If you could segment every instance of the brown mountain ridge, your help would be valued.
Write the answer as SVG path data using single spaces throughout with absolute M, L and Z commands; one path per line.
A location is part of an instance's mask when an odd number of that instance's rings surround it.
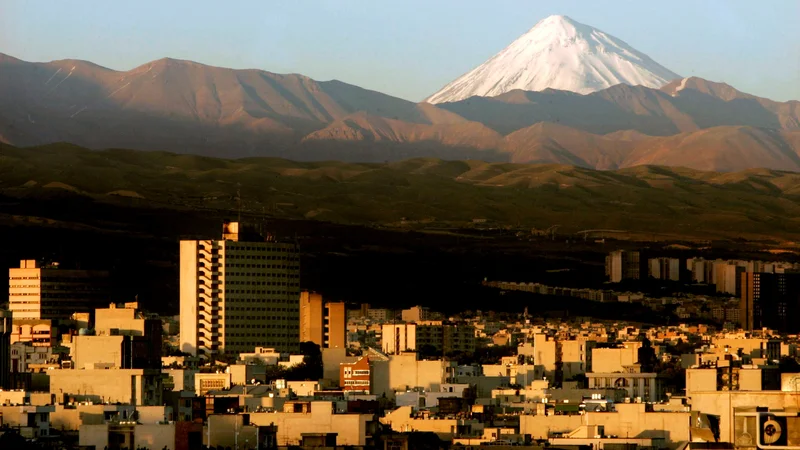
M 0 53 L 0 141 L 21 147 L 66 141 L 91 148 L 125 148 L 172 151 L 220 157 L 277 156 L 303 160 L 383 161 L 425 156 L 453 159 L 570 164 L 588 168 L 613 169 L 644 164 L 660 164 L 724 171 L 761 167 L 800 171 L 800 102 L 776 102 L 743 93 L 728 85 L 695 78 L 676 80 L 659 89 L 619 85 L 587 95 L 549 89 L 541 92 L 513 91 L 492 98 L 474 97 L 459 102 L 438 104 L 415 103 L 338 81 L 316 81 L 299 74 L 277 74 L 255 69 L 236 70 L 165 58 L 125 71 L 116 71 L 85 61 L 67 60 L 33 64 Z

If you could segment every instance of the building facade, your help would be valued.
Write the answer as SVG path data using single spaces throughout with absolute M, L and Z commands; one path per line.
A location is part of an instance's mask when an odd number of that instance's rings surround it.
M 619 250 L 610 253 L 606 258 L 606 275 L 611 282 L 620 282 L 627 279 L 638 279 L 642 278 L 642 261 L 640 252 L 634 251 Z
M 659 258 L 652 258 L 648 260 L 649 276 L 656 279 L 675 281 L 680 281 L 681 275 L 681 267 L 680 260 L 676 258 L 666 258 L 663 257 Z
M 324 302 L 320 294 L 306 291 L 300 293 L 300 342 L 314 342 L 322 348 L 344 348 L 346 344 L 346 308 L 344 302 Z
M 75 270 L 63 269 L 56 263 L 43 266 L 32 260 L 21 260 L 19 268 L 9 268 L 9 308 L 13 313 L 15 319 L 69 319 L 72 314 L 78 312 L 90 312 L 107 303 L 109 292 L 109 275 L 107 271 Z
M 222 240 L 182 240 L 180 245 L 180 339 L 182 351 L 199 356 L 226 353 L 235 354 L 253 352 L 256 347 L 270 347 L 280 351 L 297 350 L 299 343 L 299 267 L 299 254 L 296 244 L 277 242 L 240 228 L 238 222 L 224 224 Z
M 742 328 L 749 331 L 756 330 L 766 327 L 783 332 L 795 333 L 800 330 L 800 324 L 795 319 L 800 311 L 800 273 L 760 273 L 746 272 L 741 274 L 740 318 Z
M 382 325 L 382 351 L 388 354 L 398 354 L 408 351 L 432 351 L 444 355 L 456 352 L 470 353 L 476 350 L 475 328 L 471 325 L 463 323 L 436 321 L 425 321 L 416 323 L 386 324 Z
M 340 375 L 339 373 L 340 387 L 345 391 L 371 393 L 371 372 L 369 359 L 366 357 L 361 357 L 356 362 L 350 363 L 344 363 L 340 364 Z

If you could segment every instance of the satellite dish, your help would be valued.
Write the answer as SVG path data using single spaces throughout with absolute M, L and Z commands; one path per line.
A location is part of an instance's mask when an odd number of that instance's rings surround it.
M 782 435 L 782 428 L 780 424 L 773 418 L 771 417 L 765 421 L 763 425 L 763 444 L 770 445 L 776 443 L 780 439 Z

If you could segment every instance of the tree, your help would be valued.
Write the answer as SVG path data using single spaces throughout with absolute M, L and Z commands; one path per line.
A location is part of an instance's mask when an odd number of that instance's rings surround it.
M 800 373 L 800 364 L 794 357 L 788 356 L 781 356 L 778 365 L 780 373 Z
M 430 432 L 411 432 L 408 436 L 408 448 L 416 450 L 437 450 L 449 448 L 449 443 L 441 440 L 436 433 Z

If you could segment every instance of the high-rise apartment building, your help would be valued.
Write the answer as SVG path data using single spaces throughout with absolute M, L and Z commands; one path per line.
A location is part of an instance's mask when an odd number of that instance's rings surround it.
M 238 222 L 224 223 L 222 240 L 184 240 L 180 242 L 180 339 L 182 351 L 199 356 L 226 353 L 252 353 L 256 347 L 269 347 L 281 351 L 292 351 L 298 349 L 299 340 L 299 254 L 296 244 L 277 241 L 241 227 Z
M 300 342 L 314 342 L 322 348 L 346 348 L 346 310 L 345 303 L 339 302 L 324 302 L 320 294 L 306 291 L 300 293 Z
M 640 252 L 635 251 L 618 250 L 610 253 L 606 258 L 606 275 L 611 282 L 620 282 L 627 279 L 642 279 L 647 269 L 646 264 L 642 264 L 647 260 L 641 258 Z
M 800 330 L 800 323 L 795 319 L 800 311 L 800 273 L 759 273 L 747 272 L 741 274 L 740 318 L 742 327 L 746 330 L 758 330 L 765 327 L 784 332 L 794 333 Z
M 15 319 L 23 320 L 30 319 L 69 319 L 72 314 L 78 312 L 89 312 L 108 303 L 109 289 L 109 274 L 105 271 L 63 269 L 56 263 L 41 266 L 34 260 L 22 260 L 19 268 L 9 268 L 9 308 L 13 313 Z
M 664 280 L 679 281 L 681 277 L 681 267 L 680 260 L 676 258 L 666 258 L 662 257 L 660 258 L 652 258 L 648 260 L 648 268 L 649 276 L 656 279 Z

